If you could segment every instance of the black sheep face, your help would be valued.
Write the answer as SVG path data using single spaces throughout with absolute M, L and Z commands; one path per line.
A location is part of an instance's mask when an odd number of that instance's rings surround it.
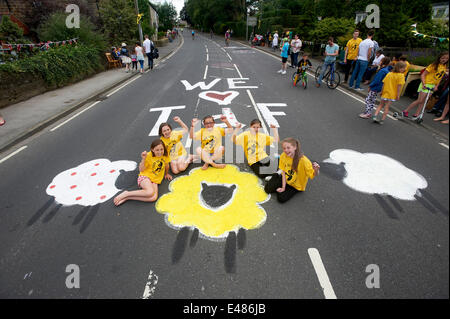
M 209 185 L 205 183 L 202 183 L 202 190 L 200 194 L 200 198 L 202 203 L 209 209 L 216 211 L 222 208 L 227 204 L 231 202 L 232 199 L 237 188 L 234 184 L 230 186 L 218 185 Z

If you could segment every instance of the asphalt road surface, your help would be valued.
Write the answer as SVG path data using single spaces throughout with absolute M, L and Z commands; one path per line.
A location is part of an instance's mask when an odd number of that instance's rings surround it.
M 420 127 L 389 118 L 382 126 L 356 117 L 364 107 L 363 100 L 340 89 L 315 88 L 312 76 L 306 90 L 291 85 L 292 68 L 286 75 L 277 74 L 281 61 L 265 53 L 233 42 L 228 48 L 223 41 L 197 35 L 194 41 L 186 29 L 184 43 L 176 53 L 153 70 L 132 80 L 119 90 L 112 91 L 99 101 L 62 120 L 16 147 L 20 151 L 5 160 L 10 153 L 0 155 L 0 297 L 5 298 L 330 298 L 449 298 L 449 284 L 449 165 L 448 142 Z M 172 118 L 177 115 L 189 126 L 194 116 L 201 118 L 208 114 L 217 115 L 224 114 L 248 126 L 252 119 L 261 118 L 267 129 L 271 123 L 278 124 L 281 138 L 294 137 L 300 139 L 302 151 L 309 159 L 319 162 L 322 168 L 319 176 L 308 182 L 307 191 L 280 205 L 273 196 L 261 205 L 266 215 L 265 222 L 257 228 L 233 232 L 221 239 L 207 238 L 192 227 L 173 227 L 155 208 L 155 204 L 131 201 L 115 208 L 112 198 L 92 189 L 76 194 L 84 186 L 53 178 L 62 172 L 88 174 L 80 165 L 84 163 L 105 165 L 103 175 L 116 189 L 136 189 L 137 171 L 121 162 L 114 166 L 109 162 L 124 161 L 139 162 L 141 152 L 148 149 L 155 136 L 149 136 L 166 117 L 174 125 Z M 51 186 L 66 187 L 65 193 L 55 197 L 47 193 Z M 169 193 L 169 182 L 164 180 L 159 188 L 159 196 Z M 235 164 L 243 173 L 251 171 L 245 163 Z M 183 198 L 181 204 L 190 205 L 198 198 Z M 90 196 L 98 198 L 97 202 L 85 203 L 83 197 Z M 79 288 L 68 289 L 67 284 L 76 284 L 79 272 Z M 71 196 L 73 204 L 67 205 L 61 199 Z M 418 186 L 408 174 L 417 174 Z M 279 144 L 272 152 L 281 154 L 282 150 Z M 184 175 L 201 164 L 192 164 Z M 326 160 L 331 156 L 337 161 L 333 164 Z M 204 81 L 206 88 L 194 85 Z

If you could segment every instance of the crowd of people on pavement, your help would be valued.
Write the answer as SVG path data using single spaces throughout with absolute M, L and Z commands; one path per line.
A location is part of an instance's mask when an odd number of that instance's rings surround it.
M 138 65 L 139 67 L 139 72 L 142 73 L 144 72 L 144 66 L 145 56 L 148 60 L 148 69 L 153 69 L 153 61 L 157 56 L 158 49 L 154 45 L 153 41 L 150 40 L 148 35 L 145 35 L 145 39 L 141 47 L 140 42 L 136 42 L 133 49 L 129 50 L 126 43 L 122 43 L 120 50 L 116 47 L 111 47 L 111 54 L 113 59 L 121 61 L 122 65 L 127 73 L 131 71 L 138 71 Z

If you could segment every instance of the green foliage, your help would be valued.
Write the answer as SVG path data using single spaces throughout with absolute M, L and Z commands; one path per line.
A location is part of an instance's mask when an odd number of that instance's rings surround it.
M 431 56 L 424 56 L 413 58 L 410 62 L 411 64 L 423 66 L 427 66 L 432 63 L 433 63 L 436 58 L 434 55 L 429 55 Z
M 172 30 L 176 23 L 177 13 L 175 8 L 172 3 L 165 2 L 162 4 L 155 5 L 158 13 L 159 19 L 159 29 L 164 31 L 171 30 Z
M 134 1 L 130 0 L 103 0 L 99 2 L 100 15 L 102 19 L 103 31 L 110 44 L 117 45 L 123 42 L 131 43 L 135 39 L 138 28 L 136 21 L 137 21 L 134 4 Z
M 2 74 L 19 74 L 30 73 L 42 77 L 46 82 L 49 87 L 56 86 L 61 86 L 82 79 L 103 69 L 103 64 L 98 51 L 94 48 L 82 45 L 73 46 L 67 45 L 45 51 L 26 59 L 19 60 L 14 62 L 0 65 L 0 80 L 2 80 Z
M 311 37 L 316 41 L 326 42 L 330 36 L 334 37 L 336 42 L 340 36 L 342 36 L 351 34 L 355 27 L 353 19 L 337 18 L 325 18 L 317 23 L 316 27 L 311 33 Z M 343 43 L 338 43 L 339 45 L 343 45 Z
M 96 27 L 87 17 L 81 16 L 80 21 L 80 28 L 67 28 L 66 23 L 66 15 L 62 13 L 53 14 L 39 26 L 37 33 L 40 40 L 44 42 L 50 41 L 54 42 L 77 38 L 79 43 L 95 48 L 100 52 L 104 51 L 107 47 L 105 39 L 103 35 L 95 31 Z
M 4 15 L 1 22 L 0 27 L 0 39 L 1 41 L 10 42 L 15 42 L 20 39 L 21 39 L 23 35 L 23 31 L 17 24 L 10 20 L 9 16 Z

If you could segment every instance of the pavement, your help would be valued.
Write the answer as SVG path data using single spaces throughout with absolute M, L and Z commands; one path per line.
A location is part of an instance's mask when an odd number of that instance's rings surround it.
M 135 77 L 77 111 L 18 144 L 14 153 L 0 159 L 0 298 L 56 298 L 249 299 L 371 299 L 422 298 L 449 299 L 449 188 L 448 143 L 421 126 L 413 126 L 388 118 L 382 126 L 356 116 L 363 105 L 360 97 L 345 90 L 331 90 L 326 87 L 304 89 L 290 85 L 290 76 L 278 74 L 280 58 L 235 42 L 226 49 L 221 38 L 213 39 L 200 35 L 193 40 L 185 29 L 184 45 L 151 72 Z M 281 138 L 298 137 L 305 156 L 320 163 L 320 175 L 309 181 L 306 190 L 282 205 L 273 194 L 269 197 L 260 189 L 264 182 L 249 174 L 250 167 L 233 156 L 225 162 L 231 170 L 222 171 L 211 167 L 202 172 L 200 163 L 194 163 L 170 182 L 164 179 L 158 187 L 159 202 L 151 203 L 130 200 L 116 208 L 112 198 L 121 190 L 136 190 L 138 173 L 130 164 L 140 162 L 140 155 L 157 138 L 160 122 L 176 125 L 172 119 L 177 116 L 189 125 L 193 117 L 202 118 L 209 114 L 248 124 L 257 117 L 264 126 L 278 124 Z M 206 192 L 213 186 L 232 196 L 225 212 L 205 208 L 208 199 L 221 199 Z M 66 270 L 79 266 L 80 287 L 71 289 L 72 272 Z M 183 136 L 181 142 L 189 152 L 193 150 L 194 141 Z M 209 233 L 205 228 L 225 227 L 225 232 Z M 267 153 L 281 152 L 281 144 L 266 149 Z M 237 185 L 235 197 L 228 192 L 232 185 Z M 179 311 L 177 317 L 186 318 L 173 304 L 169 310 Z M 188 220 L 176 222 L 181 212 Z M 248 224 L 253 217 L 258 217 L 257 223 Z M 379 287 L 370 286 L 379 279 Z M 223 139 L 225 144 L 231 140 L 228 136 Z
M 97 74 L 89 78 L 68 86 L 41 94 L 19 103 L 13 104 L 4 108 L 0 109 L 0 112 L 6 121 L 6 124 L 0 127 L 0 154 L 25 139 L 35 134 L 64 117 L 86 105 L 99 99 L 109 91 L 110 91 L 139 75 L 139 71 L 134 71 L 127 73 L 124 68 L 115 68 Z M 154 68 L 170 54 L 182 44 L 182 38 L 178 37 L 175 41 L 169 43 L 165 46 L 158 48 L 160 57 L 154 61 Z M 146 57 L 144 68 L 148 72 L 148 61 Z

